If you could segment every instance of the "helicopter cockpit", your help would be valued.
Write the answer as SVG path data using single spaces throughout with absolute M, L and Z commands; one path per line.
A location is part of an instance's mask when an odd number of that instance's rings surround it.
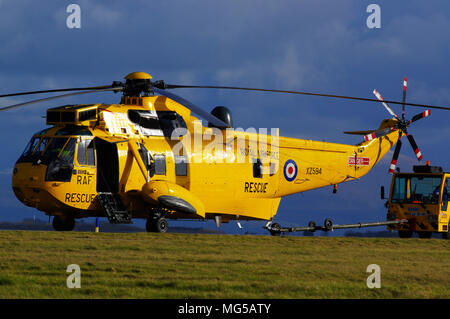
M 70 181 L 74 165 L 76 146 L 78 145 L 77 163 L 81 165 L 95 165 L 94 145 L 93 138 L 88 137 L 93 135 L 87 128 L 66 126 L 55 131 L 52 129 L 47 129 L 34 134 L 24 151 L 16 163 L 31 163 L 34 165 L 46 165 L 47 167 L 45 178 L 46 181 L 62 181 L 60 182 Z

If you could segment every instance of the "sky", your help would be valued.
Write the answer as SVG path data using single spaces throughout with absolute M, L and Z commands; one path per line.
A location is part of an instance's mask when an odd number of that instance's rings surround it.
M 62 1 L 0 0 L 0 93 L 109 84 L 134 71 L 144 71 L 171 84 L 222 85 L 306 91 L 374 98 L 372 91 L 376 88 L 387 100 L 401 100 L 403 76 L 408 78 L 407 102 L 450 106 L 450 2 L 444 1 L 279 0 L 213 1 L 209 0 L 123 1 Z M 342 131 L 371 129 L 390 116 L 380 104 L 284 94 L 210 90 L 181 89 L 175 92 L 209 111 L 216 105 L 225 105 L 231 110 L 235 127 L 279 128 L 282 136 L 351 144 L 358 144 L 362 137 L 345 135 Z M 276 220 L 284 225 L 303 226 L 313 219 L 319 224 L 328 216 L 337 223 L 384 220 L 386 212 L 379 194 L 380 185 L 389 186 L 391 176 L 387 173 L 392 151 L 363 179 L 338 185 L 337 195 L 327 188 L 290 196 L 282 200 Z M 11 173 L 15 163 L 33 133 L 46 127 L 44 116 L 47 108 L 65 104 L 98 103 L 116 103 L 120 98 L 119 94 L 100 93 L 93 95 L 72 97 L 0 113 L 2 155 L 0 161 L 0 220 L 20 220 L 34 216 L 45 218 L 44 214 L 26 207 L 17 200 L 11 191 Z M 447 145 L 450 132 L 448 111 L 432 110 L 430 117 L 414 123 L 409 132 L 413 134 L 426 160 L 449 171 L 450 150 Z M 68 29 L 66 7 L 73 3 L 81 8 L 81 28 Z M 381 27 L 369 29 L 367 25 L 367 7 L 374 2 L 381 10 Z M 417 162 L 409 145 L 404 143 L 399 163 L 402 170 L 409 170 Z M 244 230 L 238 230 L 235 224 L 223 226 L 227 232 L 260 231 L 260 223 L 243 223 Z M 24 97 L 0 99 L 0 106 L 27 101 Z M 407 118 L 425 110 L 408 106 Z M 400 113 L 399 106 L 391 105 L 395 112 Z

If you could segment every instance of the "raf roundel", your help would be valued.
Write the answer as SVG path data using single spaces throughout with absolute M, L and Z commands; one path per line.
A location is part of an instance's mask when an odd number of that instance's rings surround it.
M 298 169 L 296 163 L 292 160 L 287 160 L 284 166 L 284 175 L 286 180 L 290 182 L 294 180 L 296 178 Z

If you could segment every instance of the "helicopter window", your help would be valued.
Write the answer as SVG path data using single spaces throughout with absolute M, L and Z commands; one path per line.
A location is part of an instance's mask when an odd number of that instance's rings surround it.
M 187 176 L 187 161 L 185 156 L 183 156 L 175 155 L 175 168 L 176 176 Z
M 94 142 L 95 141 L 91 140 L 90 141 L 87 145 L 86 153 L 87 155 L 87 165 L 95 166 L 95 155 L 94 146 Z M 88 139 L 86 142 L 89 141 Z
M 173 111 L 157 111 L 158 116 L 160 125 L 165 137 L 172 137 L 172 133 L 177 129 L 181 129 L 177 131 L 177 137 L 181 135 L 181 136 L 186 134 L 187 128 L 186 124 L 184 120 L 180 115 Z
M 156 154 L 154 155 L 155 169 L 155 174 L 160 175 L 166 175 L 166 156 L 161 154 Z
M 40 137 L 33 137 L 27 145 L 22 155 L 24 157 L 31 155 L 40 141 Z
M 256 178 L 262 178 L 262 170 L 263 168 L 262 163 L 260 159 L 257 159 L 256 162 L 253 163 L 253 177 Z
M 35 135 L 37 136 L 40 135 L 38 136 L 46 135 L 44 134 L 52 128 L 48 128 L 43 130 L 42 130 L 36 133 Z
M 92 133 L 86 127 L 74 126 L 67 126 L 57 131 L 55 135 L 58 136 L 63 136 L 67 135 L 72 136 L 70 135 L 87 136 L 92 136 Z
M 37 155 L 35 156 L 42 154 L 44 151 L 49 142 L 50 138 L 45 137 L 44 139 L 43 137 L 40 143 L 36 149 L 34 155 Z
M 86 141 L 84 140 L 79 140 L 78 145 L 77 157 L 77 161 L 79 165 L 85 165 L 87 164 L 86 155 Z
M 74 157 L 76 140 L 73 138 L 71 138 L 65 146 L 62 152 L 60 153 L 59 158 L 62 162 L 69 163 L 73 163 Z
M 93 140 L 89 139 L 82 139 L 78 141 L 78 146 L 77 161 L 79 165 L 88 165 L 93 166 L 95 165 L 94 144 Z
M 161 130 L 159 123 L 158 119 L 156 115 L 149 112 L 150 111 L 134 110 L 129 110 L 128 112 L 128 116 L 131 122 L 132 122 L 140 126 L 149 129 Z
M 68 139 L 69 138 L 54 138 L 50 141 L 49 145 L 45 151 L 43 155 L 48 159 L 51 160 L 57 158 L 62 149 L 66 143 Z
M 48 164 L 46 175 L 46 181 L 70 181 L 72 174 L 76 140 L 75 138 L 68 139 L 66 138 L 53 138 L 44 154 L 44 159 Z

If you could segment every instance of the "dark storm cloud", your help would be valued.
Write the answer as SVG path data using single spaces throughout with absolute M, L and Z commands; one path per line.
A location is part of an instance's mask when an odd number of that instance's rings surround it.
M 300 1 L 296 0 L 278 1 L 257 0 L 247 1 L 197 1 L 193 0 L 173 1 L 14 1 L 2 0 L 0 4 L 0 84 L 3 92 L 75 86 L 108 84 L 133 71 L 142 70 L 173 83 L 247 86 L 324 92 L 373 98 L 372 91 L 375 87 L 387 98 L 400 100 L 403 75 L 409 77 L 408 100 L 412 102 L 450 105 L 449 55 L 450 45 L 450 4 L 446 1 L 357 1 Z M 197 90 L 176 91 L 209 111 L 214 105 L 227 105 L 232 109 L 236 125 L 243 127 L 279 127 L 282 135 L 355 144 L 360 139 L 343 135 L 341 131 L 374 128 L 388 115 L 381 105 L 275 94 Z M 11 168 L 30 135 L 44 126 L 43 116 L 47 107 L 65 103 L 116 102 L 119 96 L 110 93 L 68 99 L 7 114 L 0 114 L 0 124 L 4 133 L 0 138 L 5 154 L 0 161 L 0 170 Z M 411 129 L 426 158 L 436 163 L 450 156 L 448 149 L 440 147 L 448 135 L 448 114 L 436 110 L 431 117 L 420 122 Z M 381 5 L 382 29 L 371 30 L 366 27 L 366 6 L 372 2 Z M 66 28 L 66 5 L 77 2 L 81 8 L 81 29 Z M 367 182 L 360 180 L 370 194 L 375 186 L 368 184 L 375 178 L 368 175 Z M 16 103 L 19 99 L 1 100 L 1 105 Z M 387 163 L 381 163 L 380 174 L 387 170 Z M 407 111 L 411 115 L 423 110 L 412 108 Z M 406 145 L 403 151 L 406 156 L 413 155 Z M 287 205 L 298 205 L 299 201 L 289 199 Z

